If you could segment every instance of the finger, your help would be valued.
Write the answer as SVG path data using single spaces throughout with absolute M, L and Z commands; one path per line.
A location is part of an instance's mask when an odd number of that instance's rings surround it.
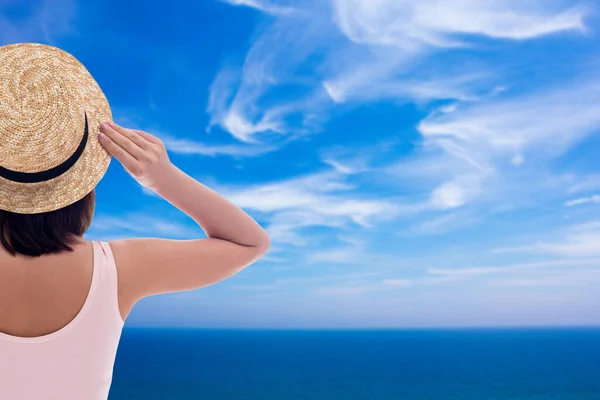
M 137 133 L 142 137 L 148 141 L 155 144 L 161 144 L 161 143 L 160 139 L 144 131 L 140 130 L 132 130 Z
M 119 146 L 132 156 L 137 160 L 143 159 L 144 150 L 134 143 L 129 137 L 137 134 L 130 132 L 125 132 L 124 133 L 125 129 L 118 131 L 107 125 L 102 124 L 100 129 L 110 138 L 112 142 Z
M 116 143 L 107 135 L 102 132 L 98 137 L 101 144 L 110 155 L 115 157 L 123 166 L 129 170 L 135 170 L 137 167 L 138 161 L 130 154 L 124 149 Z
M 149 144 L 147 140 L 139 134 L 137 130 L 129 129 L 123 127 L 117 124 L 113 121 L 109 121 L 108 124 L 110 126 L 115 130 L 128 138 L 138 146 L 146 151 L 149 147 Z

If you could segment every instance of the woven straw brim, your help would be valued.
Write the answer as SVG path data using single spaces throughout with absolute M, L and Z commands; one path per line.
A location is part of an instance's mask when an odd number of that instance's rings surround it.
M 70 54 L 55 47 L 33 43 L 20 43 L 0 47 L 0 166 L 19 172 L 36 172 L 48 170 L 64 162 L 74 153 L 82 139 L 87 114 L 89 135 L 85 149 L 76 163 L 62 175 L 44 182 L 26 183 L 11 181 L 0 176 L 0 209 L 23 214 L 32 214 L 57 210 L 78 201 L 92 191 L 107 171 L 111 157 L 98 141 L 97 134 L 101 123 L 112 119 L 109 104 L 98 84 L 84 66 Z

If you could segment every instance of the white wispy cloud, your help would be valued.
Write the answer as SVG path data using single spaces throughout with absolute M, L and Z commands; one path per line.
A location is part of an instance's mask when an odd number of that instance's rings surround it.
M 200 155 L 213 157 L 218 155 L 239 156 L 252 156 L 261 155 L 276 150 L 276 148 L 267 144 L 249 145 L 210 145 L 187 139 L 177 138 L 162 136 L 161 139 L 165 145 L 166 149 L 170 152 L 181 154 Z
M 419 2 L 408 0 L 336 0 L 336 18 L 341 30 L 355 42 L 382 45 L 393 45 L 398 47 L 411 49 L 424 43 L 436 47 L 453 47 L 465 45 L 466 39 L 457 36 L 463 34 L 477 35 L 507 39 L 528 39 L 557 32 L 584 29 L 583 21 L 585 9 L 580 6 L 568 8 L 559 7 L 561 2 L 530 1 L 526 4 L 517 0 L 492 0 L 484 2 L 473 0 L 451 0 Z
M 585 223 L 582 223 L 568 227 L 567 231 L 570 232 L 593 232 L 597 230 L 600 231 L 600 220 L 593 220 Z
M 578 180 L 570 186 L 567 192 L 571 194 L 576 193 L 587 192 L 585 191 L 595 190 L 600 188 L 600 175 L 589 175 L 591 176 L 576 177 L 574 178 Z
M 581 257 L 600 256 L 600 224 L 596 222 L 574 226 L 569 229 L 562 239 L 551 241 L 540 241 L 536 243 L 522 246 L 510 247 L 493 249 L 492 252 L 497 253 L 542 253 L 551 254 L 574 257 Z
M 154 125 L 151 119 L 128 109 L 120 109 L 117 107 L 113 107 L 113 113 L 118 116 L 117 121 L 121 126 L 130 127 L 134 129 L 141 129 L 139 125 L 145 125 L 145 130 L 160 139 L 164 144 L 169 153 L 188 155 L 197 155 L 211 157 L 224 156 L 228 156 L 236 158 L 257 156 L 269 153 L 278 149 L 277 147 L 266 143 L 255 141 L 244 143 L 234 142 L 234 144 L 209 144 L 197 139 L 186 138 L 177 136 L 170 132 L 166 131 L 160 127 Z
M 590 203 L 594 203 L 596 204 L 600 203 L 600 195 L 594 195 L 592 196 L 575 199 L 565 202 L 565 206 L 569 207 L 579 205 Z
M 475 69 L 467 67 L 468 63 L 461 63 L 461 67 L 446 65 L 444 69 L 433 67 L 426 61 L 440 49 L 478 45 L 473 39 L 484 37 L 507 40 L 529 40 L 555 33 L 585 30 L 585 19 L 590 10 L 574 1 L 536 1 L 525 3 L 516 0 L 500 1 L 459 0 L 418 2 L 407 0 L 367 0 L 301 1 L 294 4 L 301 13 L 277 12 L 290 6 L 255 0 L 228 0 L 232 4 L 249 6 L 277 15 L 273 21 L 267 21 L 246 57 L 242 68 L 238 72 L 228 66 L 219 73 L 212 85 L 208 110 L 212 120 L 211 125 L 219 125 L 240 140 L 251 142 L 252 137 L 263 132 L 289 133 L 318 115 L 324 113 L 336 103 L 352 100 L 368 101 L 384 98 L 413 100 L 448 99 L 470 100 L 484 93 L 499 93 L 504 88 L 489 86 L 494 76 L 480 66 Z M 279 100 L 276 104 L 266 101 L 272 90 L 283 85 L 293 87 L 296 94 Z M 307 64 L 306 59 L 315 55 L 320 62 Z M 293 124 L 288 117 L 302 115 Z
M 584 82 L 565 83 L 526 94 L 513 94 L 494 68 L 481 63 L 471 63 L 468 57 L 449 65 L 435 57 L 442 50 L 478 47 L 482 38 L 524 41 L 568 31 L 582 33 L 589 10 L 578 2 L 564 1 L 543 2 L 493 1 L 455 0 L 444 2 L 338 0 L 330 3 L 305 1 L 296 3 L 302 12 L 277 16 L 264 24 L 239 70 L 226 65 L 218 74 L 211 88 L 208 109 L 212 126 L 218 125 L 243 143 L 257 143 L 257 136 L 268 131 L 278 137 L 302 131 L 310 121 L 318 123 L 326 112 L 340 103 L 389 99 L 422 103 L 439 99 L 454 100 L 430 114 L 417 127 L 424 140 L 412 156 L 381 170 L 396 176 L 403 190 L 414 189 L 411 196 L 396 205 L 396 215 L 415 215 L 422 212 L 437 211 L 441 213 L 413 226 L 412 231 L 425 234 L 443 232 L 478 221 L 479 217 L 464 214 L 454 225 L 451 217 L 445 213 L 481 202 L 496 203 L 502 198 L 505 209 L 529 202 L 543 190 L 557 190 L 558 184 L 544 178 L 545 162 L 568 150 L 576 143 L 592 133 L 600 123 L 600 104 L 595 95 L 600 85 L 593 75 Z M 257 192 L 245 191 L 246 205 L 271 212 L 277 206 L 279 222 L 272 225 L 273 235 L 289 243 L 306 243 L 304 236 L 296 234 L 302 227 L 320 225 L 325 219 L 330 225 L 340 226 L 339 211 L 357 223 L 381 212 L 380 203 L 344 201 L 335 213 L 318 206 L 314 212 L 303 206 L 258 200 L 269 185 Z M 360 151 L 374 157 L 346 158 L 324 153 L 321 160 L 345 176 L 370 171 L 369 164 L 379 151 Z M 267 199 L 277 199 L 285 192 L 288 202 L 327 205 L 335 201 L 331 196 L 320 194 L 317 201 L 311 191 L 275 187 Z M 291 89 L 275 103 L 268 101 L 273 91 L 285 86 Z M 318 62 L 305 63 L 313 55 Z M 364 216 L 358 216 L 357 207 L 364 210 Z
M 398 99 L 406 101 L 426 102 L 441 99 L 451 99 L 465 101 L 471 101 L 477 99 L 482 93 L 480 87 L 493 80 L 493 75 L 482 71 L 465 71 L 466 67 L 459 71 L 455 71 L 451 68 L 432 71 L 415 71 L 416 65 L 408 69 L 407 64 L 417 64 L 419 56 L 413 55 L 409 58 L 391 59 L 386 55 L 383 59 L 379 57 L 370 64 L 362 65 L 353 69 L 344 70 L 324 78 L 323 87 L 333 102 L 340 103 L 351 101 L 372 101 L 380 99 Z
M 310 288 L 315 284 L 320 284 L 334 282 L 339 285 L 350 284 L 357 282 L 361 282 L 365 279 L 368 279 L 378 275 L 378 272 L 365 272 L 363 273 L 324 274 L 313 276 L 289 276 L 281 278 L 271 279 L 267 282 L 255 283 L 240 283 L 241 277 L 239 276 L 235 279 L 229 282 L 228 286 L 235 289 L 255 291 L 276 290 L 284 290 L 294 288 Z M 390 285 L 394 284 L 393 280 L 390 280 Z M 397 281 L 396 285 L 400 285 Z
M 367 169 L 363 166 L 350 164 L 341 162 L 334 159 L 323 159 L 323 163 L 327 164 L 335 168 L 339 172 L 345 174 L 351 174 L 356 173 Z
M 372 144 L 364 144 L 359 147 L 351 147 L 340 145 L 336 145 L 331 147 L 320 149 L 318 151 L 322 162 L 333 167 L 341 174 L 358 174 L 371 171 L 375 169 L 382 155 L 387 154 L 395 154 L 396 151 L 397 139 L 379 141 Z
M 540 193 L 551 191 L 557 195 L 565 192 L 560 179 L 548 179 L 548 163 L 568 151 L 585 138 L 597 132 L 600 127 L 600 99 L 597 95 L 600 84 L 600 80 L 592 76 L 587 81 L 544 89 L 522 95 L 505 95 L 458 106 L 451 112 L 434 111 L 418 125 L 418 129 L 425 141 L 423 148 L 417 148 L 414 156 L 388 168 L 388 173 L 397 174 L 402 179 L 420 179 L 420 185 L 429 185 L 431 192 L 431 203 L 441 209 L 453 209 L 480 201 L 511 203 L 525 203 L 540 197 Z
M 370 51 L 357 57 L 357 61 L 344 63 L 344 67 L 324 79 L 324 87 L 334 101 L 339 102 L 351 99 L 368 100 L 382 98 L 404 98 L 413 100 L 446 99 L 469 100 L 475 98 L 483 84 L 489 84 L 490 74 L 482 69 L 469 70 L 466 63 L 461 63 L 461 69 L 446 64 L 443 69 L 432 69 L 427 60 L 435 50 L 442 48 L 474 47 L 473 38 L 484 37 L 517 40 L 531 39 L 554 33 L 573 30 L 584 31 L 584 18 L 588 10 L 580 6 L 557 5 L 539 1 L 525 5 L 518 1 L 491 1 L 461 0 L 418 2 L 407 0 L 336 0 L 334 10 L 335 20 L 340 30 L 354 43 L 369 46 Z M 502 91 L 502 87 L 495 87 L 491 93 Z
M 294 11 L 293 7 L 286 6 L 282 6 L 270 2 L 259 0 L 221 0 L 227 3 L 238 6 L 244 6 L 254 8 L 261 11 L 271 14 L 279 15 L 282 14 L 287 14 Z
M 479 222 L 482 218 L 482 216 L 477 216 L 470 213 L 462 212 L 455 212 L 451 213 L 443 213 L 442 215 L 431 218 L 424 218 L 420 221 L 412 226 L 408 231 L 399 235 L 415 234 L 420 235 L 434 235 L 441 234 Z
M 367 227 L 374 223 L 393 219 L 397 215 L 398 207 L 393 201 L 366 197 L 357 193 L 354 186 L 344 181 L 344 176 L 336 172 L 327 171 L 273 183 L 263 184 L 242 188 L 222 187 L 217 190 L 240 207 L 258 211 L 268 214 L 269 225 L 267 229 L 273 240 L 301 245 L 306 243 L 306 239 L 295 232 L 309 226 L 320 226 L 341 227 L 352 223 Z
M 551 260 L 536 262 L 504 266 L 476 267 L 462 268 L 430 268 L 427 272 L 432 275 L 436 275 L 454 277 L 468 277 L 481 276 L 495 274 L 504 274 L 518 272 L 526 270 L 554 268 L 559 267 L 591 266 L 600 266 L 600 258 L 592 258 L 588 259 L 581 259 L 575 260 L 571 259 L 561 260 Z
M 348 220 L 367 226 L 370 219 L 385 215 L 389 219 L 407 212 L 415 213 L 434 210 L 444 211 L 463 207 L 479 200 L 496 201 L 506 198 L 513 202 L 526 201 L 538 195 L 541 188 L 546 185 L 553 189 L 559 189 L 560 184 L 556 181 L 541 178 L 548 162 L 567 151 L 578 142 L 597 131 L 600 124 L 600 100 L 596 94 L 600 88 L 600 80 L 593 75 L 585 81 L 545 88 L 532 93 L 513 95 L 510 91 L 473 102 L 455 104 L 450 108 L 434 111 L 418 125 L 418 130 L 423 135 L 424 143 L 410 158 L 386 169 L 404 180 L 417 180 L 429 194 L 429 199 L 419 198 L 411 205 L 368 199 L 354 199 L 331 193 L 323 188 L 351 190 L 355 188 L 340 180 L 340 176 L 361 172 L 369 169 L 363 158 L 344 163 L 327 154 L 322 160 L 336 169 L 336 173 L 329 175 L 317 175 L 308 179 L 294 179 L 280 183 L 269 184 L 232 193 L 240 206 L 276 214 L 271 227 L 274 236 L 288 243 L 302 243 L 306 241 L 294 231 L 303 227 L 320 225 L 341 226 Z M 448 215 L 441 215 L 422 223 L 421 232 L 445 230 L 450 226 Z M 476 217 L 464 215 L 464 220 L 474 222 Z
M 600 268 L 595 268 L 591 269 L 574 269 L 566 271 L 549 271 L 539 276 L 532 277 L 530 276 L 523 276 L 508 278 L 496 279 L 491 281 L 490 285 L 494 286 L 515 288 L 516 287 L 561 287 L 561 288 L 577 286 L 586 286 L 597 285 L 600 281 Z
M 207 110 L 211 118 L 209 127 L 218 126 L 227 131 L 238 140 L 250 143 L 254 142 L 256 135 L 265 132 L 283 134 L 292 130 L 285 121 L 287 116 L 296 114 L 300 111 L 304 111 L 300 117 L 304 124 L 310 125 L 313 117 L 310 112 L 327 97 L 324 93 L 316 92 L 310 88 L 319 84 L 316 81 L 313 85 L 302 83 L 302 79 L 294 78 L 293 70 L 321 44 L 315 40 L 322 32 L 319 22 L 305 13 L 279 15 L 274 21 L 268 22 L 263 34 L 259 36 L 247 53 L 242 67 L 238 69 L 226 64 L 218 74 L 210 88 Z M 274 87 L 281 84 L 288 84 L 304 91 L 304 96 L 280 98 L 275 101 L 265 101 L 262 97 Z M 313 77 L 306 77 L 306 81 L 314 81 Z
M 303 259 L 307 264 L 314 265 L 333 265 L 338 264 L 346 266 L 362 266 L 369 265 L 372 269 L 383 267 L 396 267 L 401 264 L 396 254 L 387 253 L 371 249 L 368 245 L 368 238 L 343 238 L 339 238 L 344 244 L 333 247 L 321 247 L 304 253 Z
M 464 285 L 475 278 L 477 283 L 480 287 L 489 287 L 564 286 L 588 285 L 600 281 L 600 258 L 581 259 L 547 260 L 536 262 L 495 266 L 444 268 L 430 268 L 425 271 L 425 275 L 406 277 L 394 277 L 382 278 L 381 274 L 372 276 L 356 276 L 349 280 L 345 279 L 322 286 L 318 285 L 312 289 L 312 294 L 318 296 L 365 296 L 370 293 L 418 288 L 426 289 L 433 286 Z M 320 283 L 316 281 L 310 283 Z
M 329 263 L 341 263 L 346 264 L 358 262 L 363 262 L 357 259 L 357 255 L 361 255 L 363 253 L 355 246 L 347 246 L 333 249 L 316 251 L 312 252 L 308 255 L 308 259 L 312 262 Z
M 510 98 L 494 99 L 459 108 L 455 112 L 442 114 L 436 113 L 431 115 L 420 124 L 419 130 L 427 140 L 434 140 L 448 152 L 474 165 L 492 169 L 493 161 L 508 162 L 516 156 L 524 157 L 524 160 L 556 156 L 561 154 L 573 144 L 597 130 L 600 122 L 600 100 L 597 95 L 600 84 L 600 79 L 593 77 L 585 81 L 540 91 Z M 534 146 L 536 150 L 534 154 L 522 154 Z
M 327 286 L 316 287 L 312 292 L 313 295 L 320 296 L 329 296 L 362 295 L 372 292 L 380 292 L 388 290 L 401 290 L 413 286 L 413 282 L 408 279 L 391 278 L 369 283 L 358 282 L 352 283 L 339 283 Z

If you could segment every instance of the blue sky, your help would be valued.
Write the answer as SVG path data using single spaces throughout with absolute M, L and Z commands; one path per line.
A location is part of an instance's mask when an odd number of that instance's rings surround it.
M 310 1 L 220 0 L 164 2 L 46 0 L 33 2 L 0 0 L 0 44 L 31 41 L 55 45 L 77 56 L 106 92 L 116 122 L 160 136 L 177 166 L 242 207 L 271 233 L 272 248 L 264 258 L 225 282 L 197 291 L 141 299 L 126 322 L 130 326 L 264 327 L 426 327 L 600 324 L 600 77 L 599 6 L 593 2 L 562 0 L 501 1 L 319 0 Z M 98 190 L 98 206 L 87 240 L 110 240 L 129 237 L 199 238 L 205 235 L 192 220 L 160 198 L 140 187 L 114 159 Z

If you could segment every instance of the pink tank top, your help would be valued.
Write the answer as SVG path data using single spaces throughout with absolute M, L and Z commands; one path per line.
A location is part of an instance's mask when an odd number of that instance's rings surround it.
M 33 337 L 19 337 L 0 333 L 0 400 L 106 400 L 110 389 L 115 358 L 124 322 L 119 312 L 117 292 L 117 272 L 111 249 L 107 242 L 92 241 L 94 266 L 91 287 L 83 307 L 74 319 L 62 329 L 43 336 Z

